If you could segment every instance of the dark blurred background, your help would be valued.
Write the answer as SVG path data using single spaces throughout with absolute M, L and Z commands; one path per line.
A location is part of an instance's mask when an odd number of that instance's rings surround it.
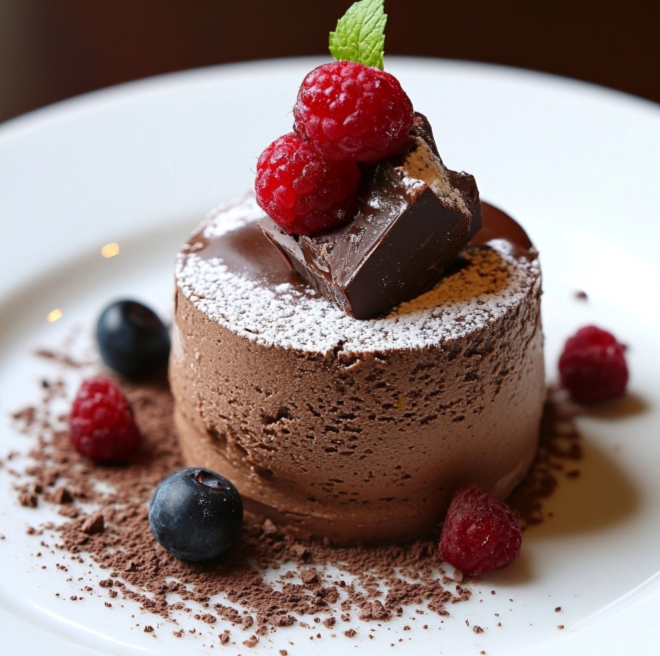
M 352 0 L 0 0 L 0 121 L 65 98 L 110 85 L 167 72 L 234 61 L 327 53 L 327 36 Z M 660 2 L 656 0 L 632 0 L 617 2 L 610 0 L 415 0 L 386 0 L 386 10 L 389 16 L 385 53 L 453 58 L 498 63 L 558 74 L 597 83 L 660 102 Z

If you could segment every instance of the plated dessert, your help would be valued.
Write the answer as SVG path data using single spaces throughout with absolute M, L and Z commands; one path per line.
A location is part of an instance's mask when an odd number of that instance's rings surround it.
M 352 319 L 299 279 L 258 229 L 262 213 L 251 196 L 212 215 L 178 257 L 176 307 L 170 377 L 176 404 L 176 423 L 186 462 L 220 472 L 238 486 L 248 509 L 312 535 L 340 541 L 400 541 L 431 534 L 438 527 L 455 489 L 472 482 L 504 499 L 526 473 L 536 449 L 545 389 L 540 311 L 541 277 L 536 252 L 514 221 L 490 205 L 484 205 L 485 232 L 464 250 L 456 269 L 431 290 L 395 308 L 384 317 L 368 320 Z
M 341 59 L 313 70 L 303 81 L 294 110 L 294 132 L 279 138 L 262 153 L 257 169 L 256 192 L 211 214 L 191 238 L 177 258 L 174 332 L 170 372 L 177 427 L 186 463 L 220 472 L 238 487 L 247 509 L 305 535 L 340 542 L 403 542 L 435 533 L 455 491 L 471 483 L 504 500 L 527 473 L 536 449 L 545 394 L 542 330 L 540 316 L 541 277 L 538 254 L 522 228 L 510 216 L 480 200 L 475 178 L 446 168 L 426 118 L 417 112 L 396 79 L 376 66 Z

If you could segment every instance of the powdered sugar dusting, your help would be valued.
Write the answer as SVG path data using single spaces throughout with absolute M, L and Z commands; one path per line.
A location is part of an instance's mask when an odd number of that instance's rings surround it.
M 460 270 L 444 278 L 432 290 L 395 308 L 385 317 L 368 320 L 353 319 L 312 290 L 300 290 L 289 284 L 272 285 L 264 281 L 256 281 L 229 269 L 220 258 L 204 259 L 194 252 L 184 250 L 177 256 L 176 277 L 179 289 L 201 312 L 237 334 L 266 346 L 277 346 L 324 354 L 339 350 L 349 353 L 369 352 L 396 349 L 417 349 L 437 345 L 444 341 L 459 339 L 498 320 L 510 309 L 524 303 L 533 288 L 540 286 L 539 261 L 513 257 L 511 246 L 505 240 L 494 240 L 486 245 L 468 247 L 461 253 L 466 262 Z M 260 218 L 262 214 L 251 194 L 217 210 L 202 223 L 201 234 L 208 239 L 217 238 Z

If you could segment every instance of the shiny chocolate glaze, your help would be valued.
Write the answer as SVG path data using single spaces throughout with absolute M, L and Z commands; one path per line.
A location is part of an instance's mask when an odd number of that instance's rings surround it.
M 240 274 L 247 278 L 263 282 L 273 287 L 288 283 L 299 289 L 304 289 L 308 284 L 293 271 L 283 255 L 270 242 L 264 235 L 258 224 L 254 222 L 210 240 L 199 235 L 191 239 L 188 252 L 194 252 L 200 257 L 207 260 L 219 258 L 230 271 Z M 506 213 L 492 205 L 481 202 L 483 226 L 479 233 L 470 241 L 469 246 L 485 246 L 492 240 L 502 240 L 510 244 L 512 254 L 517 257 L 523 257 L 529 260 L 535 259 L 538 254 L 530 239 L 522 227 Z M 450 269 L 446 275 L 451 275 L 454 269 Z

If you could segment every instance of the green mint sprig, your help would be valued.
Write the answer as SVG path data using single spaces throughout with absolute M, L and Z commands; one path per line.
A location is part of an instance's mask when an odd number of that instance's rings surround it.
M 352 5 L 338 22 L 336 31 L 330 33 L 329 46 L 330 51 L 335 59 L 352 61 L 383 70 L 384 44 L 385 37 L 384 33 L 387 17 L 384 11 L 384 0 L 360 0 Z

